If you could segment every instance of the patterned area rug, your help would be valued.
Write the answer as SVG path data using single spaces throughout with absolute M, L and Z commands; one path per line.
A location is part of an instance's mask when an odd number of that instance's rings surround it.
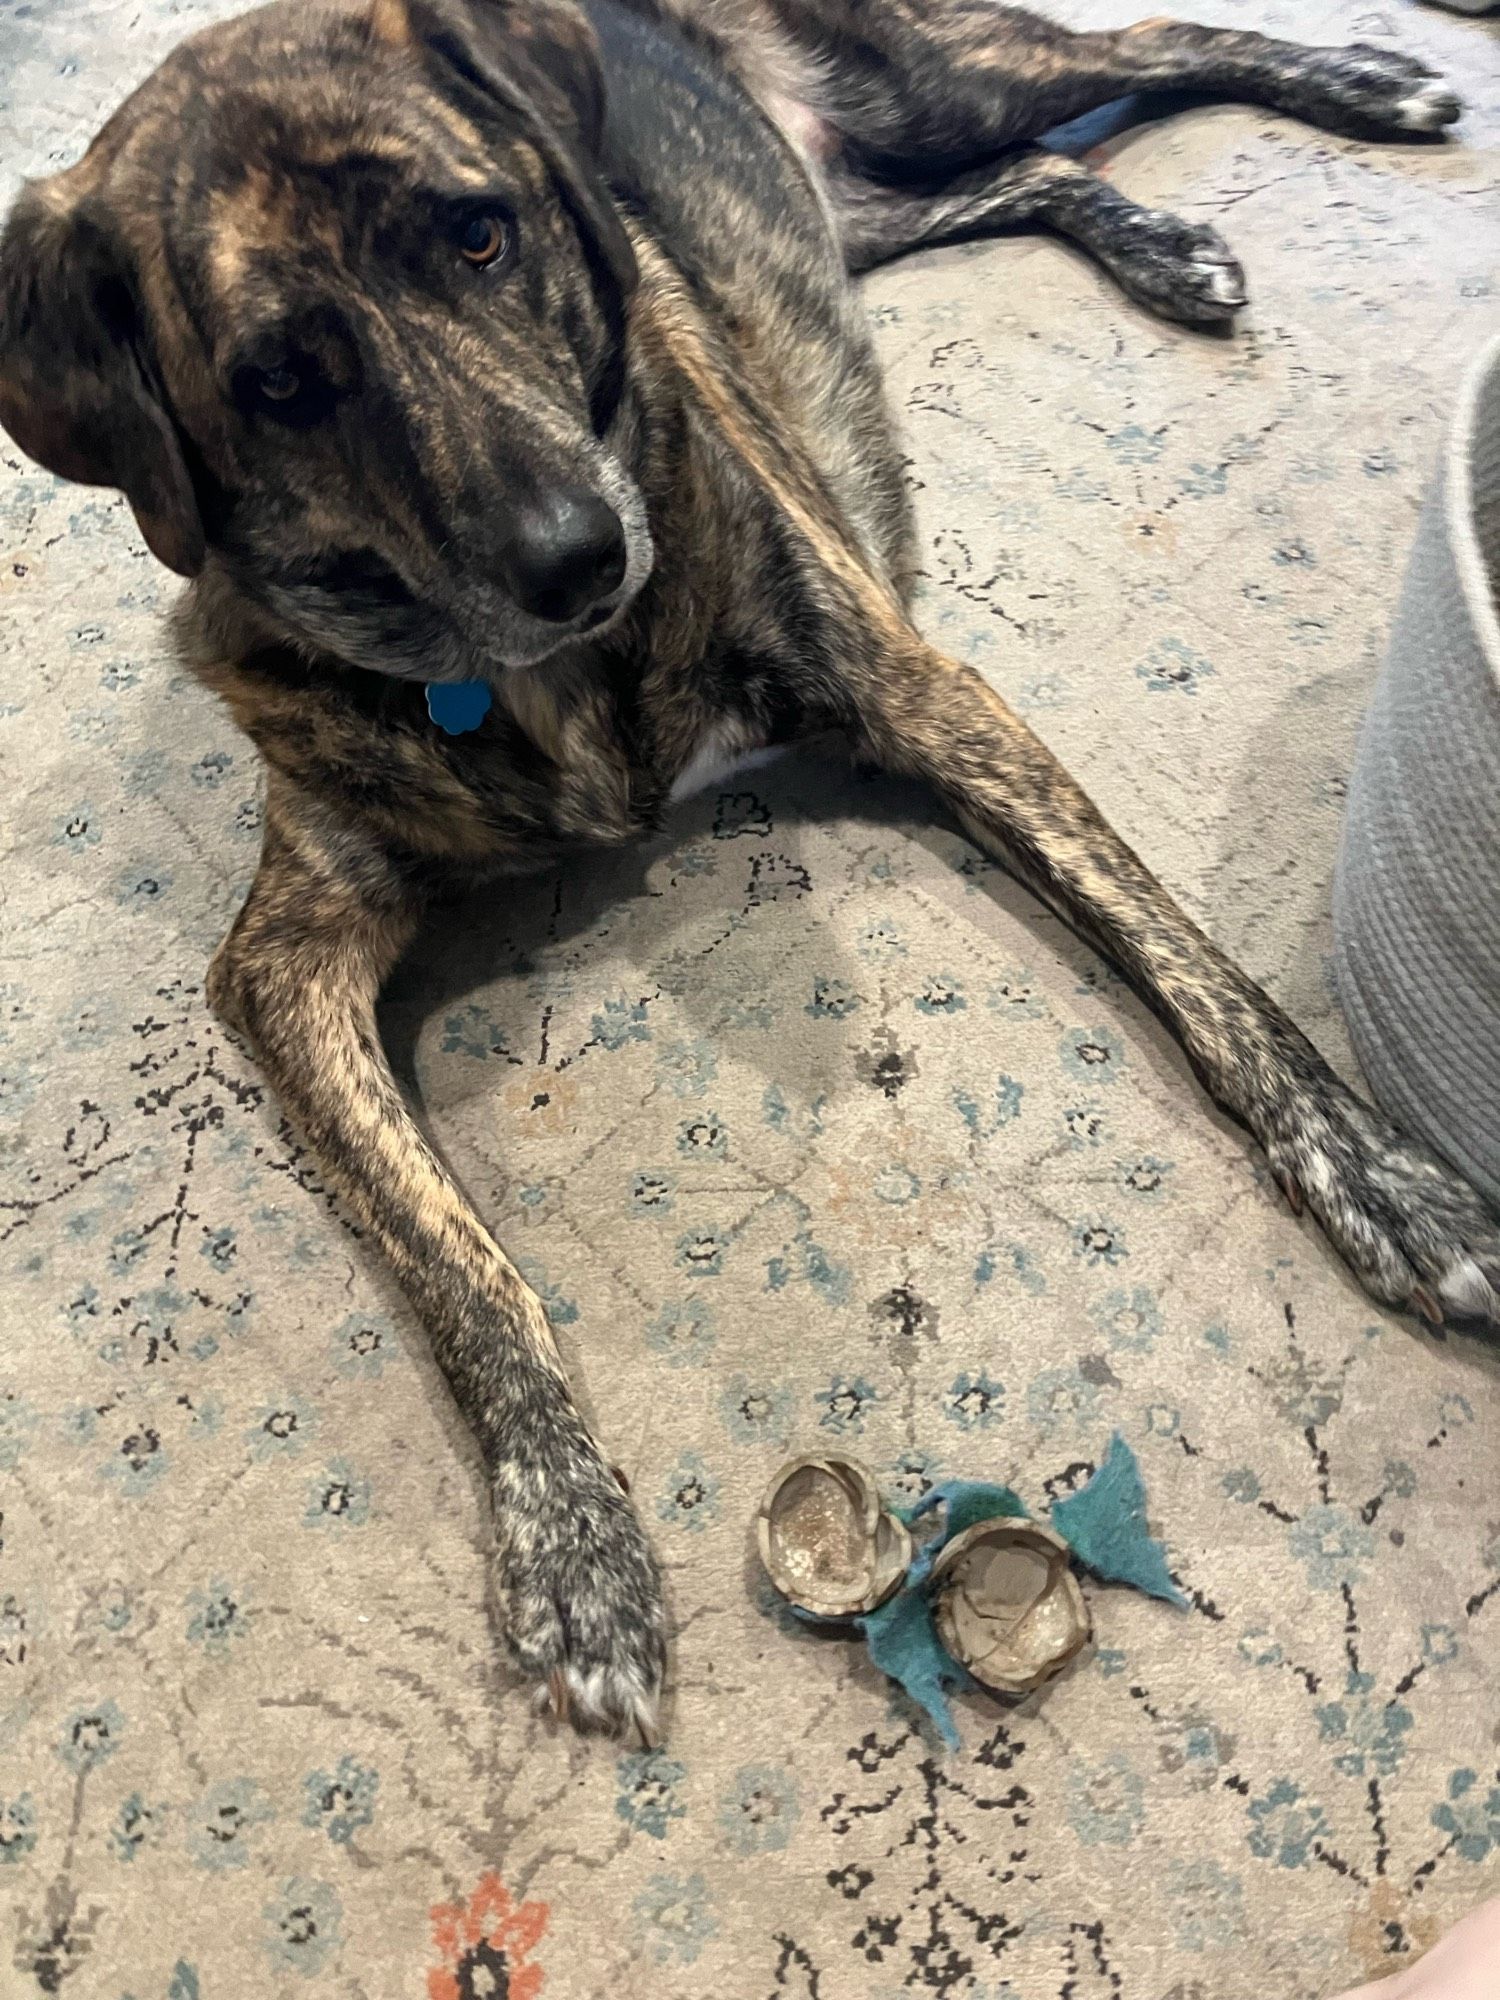
M 254 756 L 164 652 L 165 586 L 117 499 L 59 486 L 2 449 L 4 980 L 0 1032 L 0 1503 L 0 1987 L 20 2000 L 238 2000 L 244 1995 L 773 2000 L 1304 2000 L 1399 1964 L 1497 1883 L 1500 1379 L 1493 1351 L 1378 1314 L 1274 1196 L 1243 1136 L 1207 1112 L 1171 1044 L 1095 960 L 907 793 L 791 763 L 696 804 L 658 849 L 470 907 L 433 939 L 392 996 L 386 1027 L 443 1146 L 546 1300 L 589 1409 L 624 1467 L 668 1566 L 677 1634 L 666 1746 L 649 1756 L 550 1732 L 502 1670 L 486 1619 L 485 1528 L 473 1454 L 407 1311 L 202 998 L 201 971 L 247 885 L 260 821 Z M 1500 43 L 1482 24 L 1355 3 L 1213 10 L 1311 38 L 1398 42 L 1438 58 L 1474 101 L 1460 144 L 1407 151 L 1347 145 L 1251 110 L 1204 108 L 1095 142 L 1123 188 L 1226 229 L 1250 268 L 1255 304 L 1232 340 L 1203 340 L 1151 322 L 1068 249 L 1027 238 L 916 260 L 870 285 L 922 512 L 928 626 L 981 665 L 1089 782 L 1149 860 L 1340 1061 L 1326 917 L 1345 770 L 1453 383 L 1497 313 Z M 909 1498 L 941 1473 L 1011 1481 L 1036 1508 L 1080 1481 L 1116 1427 L 1135 1445 L 1188 1611 L 1095 1590 L 1097 1646 L 1057 1687 L 1009 1712 L 965 1698 L 951 1755 L 849 1643 L 810 1635 L 769 1603 L 752 1550 L 755 1501 L 783 1453 L 836 1443 Z M 63 163 L 164 47 L 216 10 L 193 0 L 0 0 L 9 179 Z

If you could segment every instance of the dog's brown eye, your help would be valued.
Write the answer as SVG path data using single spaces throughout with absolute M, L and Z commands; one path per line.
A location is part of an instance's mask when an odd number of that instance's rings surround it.
M 458 246 L 465 260 L 478 269 L 494 264 L 506 248 L 509 240 L 509 229 L 504 219 L 494 214 L 473 215 L 463 223 L 459 231 Z
M 286 359 L 269 367 L 248 363 L 233 373 L 233 390 L 237 401 L 249 419 L 270 422 L 281 428 L 309 429 L 328 418 L 342 395 L 352 394 L 357 386 L 357 374 L 346 370 L 342 381 L 329 380 L 314 357 L 300 348 L 284 350 Z

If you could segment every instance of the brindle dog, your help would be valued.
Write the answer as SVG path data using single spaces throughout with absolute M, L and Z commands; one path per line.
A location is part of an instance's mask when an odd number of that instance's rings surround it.
M 210 971 L 212 1003 L 243 1032 L 349 1208 L 394 1264 L 481 1446 L 495 1501 L 499 1584 L 512 1654 L 561 1709 L 605 1726 L 653 1725 L 666 1651 L 660 1572 L 630 1504 L 571 1400 L 544 1312 L 418 1130 L 377 1041 L 376 995 L 433 899 L 450 888 L 654 830 L 686 775 L 751 749 L 833 731 L 879 766 L 926 779 L 966 829 L 1119 965 L 1179 1038 L 1210 1095 L 1256 1134 L 1294 1208 L 1306 1203 L 1371 1293 L 1429 1317 L 1500 1315 L 1500 1227 L 1455 1175 L 1354 1098 L 1290 1021 L 1192 925 L 1039 742 L 974 671 L 927 645 L 908 614 L 916 560 L 897 447 L 851 271 L 925 243 L 1022 221 L 1046 222 L 1091 249 L 1140 300 L 1185 321 L 1224 321 L 1243 300 L 1241 273 L 1217 234 L 1135 206 L 1076 163 L 1027 143 L 1057 122 L 1147 85 L 1218 92 L 1375 137 L 1432 133 L 1458 117 L 1458 101 L 1417 62 L 1368 48 L 1317 49 L 1164 21 L 1077 35 L 985 0 L 288 0 L 186 41 L 112 119 L 77 166 L 24 192 L 7 226 L 0 300 L 0 416 L 22 447 L 63 477 L 123 488 L 150 549 L 193 582 L 178 620 L 186 655 L 261 750 L 269 774 L 264 852 L 252 892 Z M 495 702 L 481 728 L 449 738 L 428 720 L 421 682 L 484 678 Z

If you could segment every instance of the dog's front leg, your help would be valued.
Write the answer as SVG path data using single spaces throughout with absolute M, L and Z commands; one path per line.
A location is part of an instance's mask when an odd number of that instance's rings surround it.
M 521 1669 L 547 1687 L 558 1710 L 606 1727 L 653 1730 L 664 1661 L 664 1618 L 659 1570 L 630 1504 L 572 1402 L 542 1306 L 489 1235 L 418 1129 L 381 1049 L 374 1012 L 379 988 L 414 931 L 418 910 L 385 861 L 361 842 L 273 800 L 261 866 L 244 908 L 211 967 L 209 993 L 215 1008 L 251 1040 L 282 1107 L 312 1146 L 348 1209 L 384 1249 L 429 1333 L 437 1360 L 478 1440 L 494 1500 L 499 1585 L 510 1649 Z
M 1003 861 L 1121 969 L 1176 1035 L 1214 1101 L 1252 1129 L 1295 1208 L 1305 1201 L 1368 1290 L 1387 1303 L 1413 1306 L 1436 1322 L 1446 1313 L 1500 1322 L 1500 1223 L 1462 1178 L 1360 1101 L 1277 1006 L 1196 928 L 1043 745 L 977 674 L 910 637 L 882 642 L 875 661 L 856 670 L 852 691 L 866 742 L 880 763 L 934 783 L 979 845 Z

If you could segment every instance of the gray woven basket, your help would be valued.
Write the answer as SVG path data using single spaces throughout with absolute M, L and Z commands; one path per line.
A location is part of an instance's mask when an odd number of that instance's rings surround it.
M 1377 1098 L 1396 1121 L 1441 1152 L 1493 1200 L 1500 1203 L 1500 615 L 1500 342 L 1495 339 L 1467 375 L 1440 467 L 1424 510 L 1390 644 L 1358 747 L 1335 886 L 1336 967 L 1340 993 L 1357 1051 Z

